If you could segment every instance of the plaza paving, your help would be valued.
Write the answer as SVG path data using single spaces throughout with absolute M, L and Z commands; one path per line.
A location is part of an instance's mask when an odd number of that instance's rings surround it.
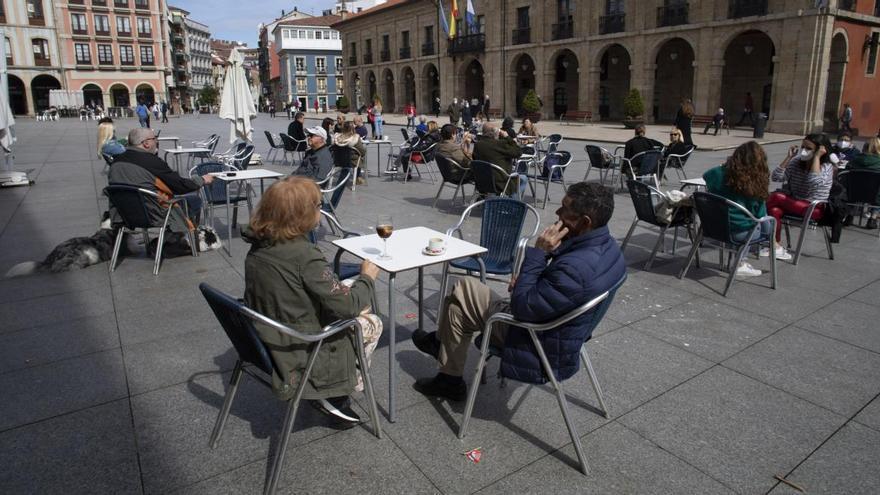
M 303 407 L 293 434 L 280 489 L 282 493 L 607 493 L 799 494 L 775 478 L 778 474 L 811 493 L 880 493 L 880 331 L 880 263 L 877 233 L 848 227 L 829 261 L 820 232 L 810 231 L 800 264 L 779 263 L 779 289 L 768 289 L 768 276 L 736 281 L 727 298 L 719 296 L 724 280 L 708 263 L 682 280 L 676 279 L 689 245 L 685 243 L 673 257 L 665 253 L 650 272 L 641 270 L 655 235 L 638 228 L 626 253 L 629 277 L 588 347 L 611 412 L 606 420 L 589 409 L 597 403 L 583 372 L 564 384 L 593 474 L 583 476 L 551 390 L 512 382 L 502 389 L 494 375 L 498 360 L 491 363 L 488 383 L 481 387 L 468 437 L 461 442 L 456 435 L 464 405 L 426 399 L 411 389 L 412 381 L 436 371 L 430 359 L 413 348 L 408 334 L 415 328 L 416 278 L 411 272 L 399 276 L 399 422 L 387 423 L 387 335 L 383 337 L 372 364 L 385 437 L 378 441 L 366 426 L 338 432 L 310 407 Z M 231 294 L 242 294 L 245 247 L 235 231 L 233 258 L 220 251 L 166 260 L 158 277 L 151 275 L 152 260 L 142 256 L 126 257 L 113 275 L 104 264 L 64 274 L 0 280 L 0 493 L 260 493 L 267 475 L 267 455 L 276 447 L 284 408 L 264 387 L 246 378 L 217 451 L 206 445 L 236 356 L 196 286 L 205 281 Z M 33 171 L 34 187 L 0 190 L 0 274 L 20 261 L 41 259 L 61 240 L 94 233 L 107 202 L 99 193 L 106 183 L 104 162 L 95 158 L 95 122 L 66 121 L 39 123 L 22 118 L 17 124 L 16 169 Z M 338 216 L 349 229 L 368 233 L 377 213 L 394 213 L 397 228 L 425 225 L 442 231 L 456 222 L 462 207 L 451 207 L 446 191 L 436 210 L 430 207 L 437 187 L 426 180 L 403 184 L 375 176 L 375 149 L 370 148 L 370 184 L 345 193 Z M 228 137 L 228 124 L 212 116 L 189 116 L 156 127 L 187 142 L 215 132 Z M 610 230 L 621 240 L 632 219 L 633 207 L 627 194 L 618 194 Z M 426 269 L 428 328 L 434 327 L 440 269 Z M 726 152 L 698 151 L 686 167 L 694 178 L 724 158 Z M 255 122 L 258 151 L 265 156 L 263 129 L 284 132 L 288 120 L 261 115 Z M 568 140 L 561 146 L 579 159 L 566 174 L 571 179 L 584 177 L 584 142 Z M 554 184 L 549 207 L 540 211 L 544 225 L 552 221 L 562 193 Z M 782 159 L 787 143 L 767 146 L 772 165 Z M 473 465 L 462 453 L 477 446 L 483 448 L 482 462 Z M 376 289 L 380 307 L 387 307 L 387 287 L 381 277 Z M 136 124 L 134 120 L 117 121 L 120 136 Z M 752 263 L 767 270 L 766 258 Z

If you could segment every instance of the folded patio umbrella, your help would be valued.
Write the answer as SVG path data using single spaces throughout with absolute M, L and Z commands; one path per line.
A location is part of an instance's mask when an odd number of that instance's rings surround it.
M 226 71 L 219 113 L 220 118 L 231 121 L 230 144 L 239 139 L 250 141 L 253 130 L 251 120 L 256 118 L 257 114 L 249 88 L 243 66 L 243 58 L 237 48 L 233 48 L 228 60 L 229 64 Z

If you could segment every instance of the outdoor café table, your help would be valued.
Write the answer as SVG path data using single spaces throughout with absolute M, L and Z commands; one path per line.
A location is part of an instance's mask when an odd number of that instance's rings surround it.
M 226 215 L 228 235 L 227 240 L 227 253 L 232 256 L 231 248 L 232 232 L 232 228 L 230 214 L 229 189 L 229 184 L 236 181 L 248 181 L 258 179 L 261 181 L 261 190 L 263 179 L 277 179 L 284 176 L 284 174 L 264 169 L 250 169 L 248 170 L 239 170 L 232 175 L 228 172 L 218 172 L 209 174 L 215 177 L 215 180 L 219 180 L 223 181 L 225 186 L 226 208 Z M 246 194 L 250 193 L 250 185 L 246 182 L 247 188 Z
M 185 175 L 187 171 L 182 171 L 180 167 L 180 161 L 179 159 L 180 155 L 187 154 L 210 153 L 211 149 L 200 147 L 192 147 L 190 148 L 175 148 L 164 150 L 164 158 L 167 163 L 168 154 L 171 153 L 175 161 L 175 168 L 181 175 Z
M 161 136 L 157 138 L 158 143 L 159 142 L 168 141 L 172 141 L 175 143 L 174 144 L 175 149 L 178 145 L 179 141 L 179 137 L 173 136 Z
M 383 247 L 381 238 L 376 234 L 353 237 L 334 241 L 333 244 L 342 250 L 364 259 L 368 259 L 389 274 L 388 318 L 389 336 L 389 395 L 388 410 L 390 422 L 396 422 L 396 390 L 397 386 L 396 337 L 396 327 L 395 320 L 397 309 L 395 294 L 395 281 L 397 274 L 409 270 L 418 269 L 418 328 L 423 329 L 423 277 L 424 267 L 481 254 L 487 251 L 484 247 L 423 227 L 413 227 L 394 231 L 389 241 L 388 252 L 392 259 L 379 259 Z M 434 256 L 423 254 L 423 250 L 428 244 L 429 239 L 436 237 L 444 239 L 446 247 L 445 253 Z
M 386 138 L 381 140 L 362 140 L 363 144 L 367 146 L 371 145 L 375 145 L 377 149 L 377 175 L 382 175 L 381 166 L 381 146 L 386 143 L 390 148 L 393 144 L 391 140 Z M 368 169 L 368 168 L 365 165 L 364 170 L 366 174 Z
M 698 190 L 701 188 L 706 190 L 706 183 L 704 179 L 700 177 L 700 178 L 685 179 L 680 181 L 680 190 L 684 190 L 687 187 L 693 187 Z

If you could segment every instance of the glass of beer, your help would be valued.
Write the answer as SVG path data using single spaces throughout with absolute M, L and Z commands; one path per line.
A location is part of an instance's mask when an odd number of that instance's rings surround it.
M 387 238 L 391 236 L 393 232 L 393 220 L 391 215 L 379 215 L 376 224 L 376 231 L 379 237 L 383 239 L 383 252 L 379 258 L 379 259 L 388 260 L 392 258 L 388 253 L 387 248 Z

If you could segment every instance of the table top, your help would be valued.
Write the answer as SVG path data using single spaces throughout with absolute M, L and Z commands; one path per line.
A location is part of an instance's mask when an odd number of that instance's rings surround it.
M 705 187 L 706 183 L 704 179 L 702 178 L 693 178 L 689 179 L 685 179 L 680 181 L 680 184 L 684 185 L 701 186 Z
M 250 169 L 246 170 L 242 170 L 235 172 L 236 176 L 227 176 L 227 172 L 220 172 L 211 173 L 209 174 L 220 180 L 232 182 L 232 181 L 256 179 L 272 178 L 276 178 L 284 176 L 284 174 L 266 169 Z
M 161 150 L 166 153 L 178 154 L 189 153 L 199 153 L 210 152 L 211 150 L 207 148 L 199 147 L 194 147 L 190 148 L 172 148 Z
M 179 139 L 179 137 L 173 136 L 161 136 L 156 139 L 159 141 L 178 141 Z
M 453 237 L 447 238 L 445 234 L 425 227 L 412 227 L 393 231 L 393 235 L 388 238 L 388 252 L 393 258 L 389 260 L 379 259 L 383 248 L 382 239 L 376 234 L 348 238 L 334 241 L 334 245 L 363 259 L 368 259 L 374 263 L 381 269 L 390 273 L 394 273 L 444 262 L 487 252 L 487 248 Z M 423 254 L 422 250 L 428 245 L 428 240 L 435 237 L 444 238 L 446 245 L 446 250 L 442 255 L 432 256 Z
M 362 140 L 362 141 L 365 145 L 374 144 L 390 144 L 393 142 L 389 139 L 385 139 L 381 140 Z

